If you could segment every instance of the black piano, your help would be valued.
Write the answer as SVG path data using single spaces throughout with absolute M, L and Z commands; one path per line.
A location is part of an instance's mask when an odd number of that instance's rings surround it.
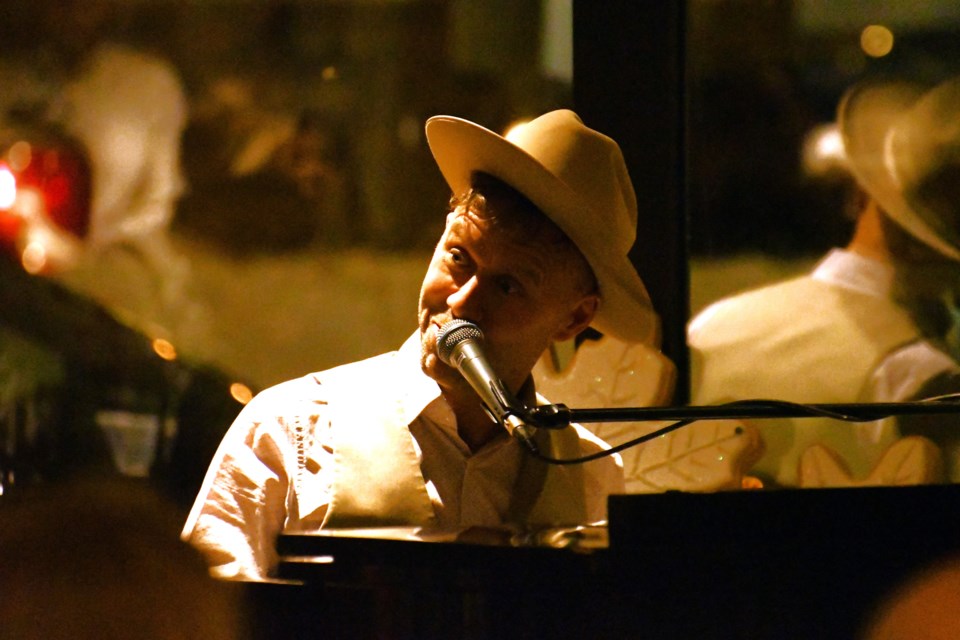
M 857 638 L 872 613 L 895 588 L 924 569 L 960 554 L 960 488 L 954 484 L 911 487 L 750 491 L 704 494 L 678 492 L 610 497 L 608 527 L 576 527 L 524 532 L 485 531 L 429 532 L 406 529 L 356 530 L 282 536 L 279 541 L 281 581 L 258 588 L 253 615 L 266 638 L 539 638 L 790 639 Z

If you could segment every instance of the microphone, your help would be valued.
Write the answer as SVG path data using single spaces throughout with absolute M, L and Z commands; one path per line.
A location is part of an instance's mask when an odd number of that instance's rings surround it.
M 457 369 L 479 396 L 486 412 L 492 420 L 503 426 L 511 435 L 516 437 L 533 452 L 537 453 L 537 447 L 521 415 L 527 411 L 505 387 L 488 362 L 482 349 L 483 333 L 475 323 L 455 318 L 443 325 L 439 330 L 437 336 L 437 354 L 442 362 Z

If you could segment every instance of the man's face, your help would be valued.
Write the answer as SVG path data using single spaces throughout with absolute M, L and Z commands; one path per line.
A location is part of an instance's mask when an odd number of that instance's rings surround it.
M 468 320 L 478 325 L 484 334 L 484 351 L 494 370 L 511 390 L 516 392 L 540 356 L 553 340 L 568 340 L 590 323 L 598 303 L 597 295 L 583 292 L 581 281 L 570 262 L 552 253 L 544 243 L 520 241 L 471 213 L 460 209 L 448 215 L 446 229 L 437 246 L 422 286 L 419 307 L 419 324 L 422 350 L 421 363 L 424 372 L 445 389 L 463 389 L 466 384 L 460 373 L 441 362 L 436 354 L 437 329 L 453 318 Z

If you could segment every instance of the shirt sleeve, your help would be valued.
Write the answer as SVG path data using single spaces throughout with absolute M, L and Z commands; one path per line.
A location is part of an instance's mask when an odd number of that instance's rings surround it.
M 884 362 L 887 388 L 895 390 L 888 395 L 892 401 L 918 401 L 930 398 L 960 393 L 960 366 L 945 353 L 926 343 L 920 343 L 893 354 L 893 361 Z M 960 478 L 960 431 L 958 427 L 958 416 L 954 413 L 939 414 L 923 414 L 903 415 L 896 418 L 900 436 L 922 436 L 932 441 L 940 447 L 945 459 L 950 480 L 956 483 Z
M 898 402 L 913 401 L 947 392 L 960 390 L 960 365 L 947 354 L 928 341 L 920 340 L 906 345 L 888 354 L 872 374 L 863 393 L 863 402 Z M 862 442 L 891 444 L 898 437 L 912 435 L 923 435 L 943 446 L 944 440 L 942 433 L 945 428 L 954 430 L 953 420 L 945 420 L 944 416 L 930 415 L 904 415 L 863 423 L 856 423 L 855 431 Z
M 263 580 L 269 578 L 277 562 L 276 541 L 279 534 L 297 514 L 296 493 L 293 488 L 302 453 L 303 434 L 295 430 L 297 424 L 278 410 L 289 396 L 283 389 L 274 388 L 261 393 L 242 411 L 228 431 L 214 457 L 183 530 L 182 538 L 200 551 L 207 562 L 213 575 L 220 578 L 242 580 Z
M 868 384 L 866 400 L 878 402 L 897 402 L 915 397 L 923 386 L 928 381 L 944 374 L 960 373 L 960 365 L 948 355 L 926 340 L 911 343 L 896 350 L 887 356 L 874 371 Z

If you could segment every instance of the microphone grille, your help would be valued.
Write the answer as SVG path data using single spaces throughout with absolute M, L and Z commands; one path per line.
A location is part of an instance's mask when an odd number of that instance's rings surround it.
M 476 324 L 465 320 L 455 319 L 443 325 L 439 330 L 437 336 L 437 349 L 438 357 L 446 364 L 451 364 L 450 358 L 455 348 L 461 343 L 467 340 L 471 340 L 483 341 L 483 333 Z

